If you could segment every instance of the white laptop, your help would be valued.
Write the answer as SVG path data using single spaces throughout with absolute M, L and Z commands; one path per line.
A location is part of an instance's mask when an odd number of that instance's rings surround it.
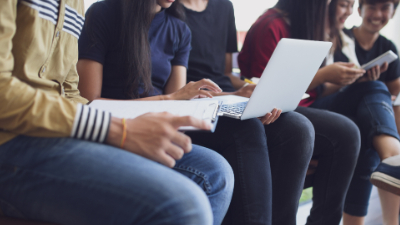
M 226 116 L 238 119 L 244 120 L 263 116 L 275 108 L 281 109 L 283 113 L 294 110 L 298 105 L 308 87 L 316 73 L 322 64 L 333 43 L 329 42 L 292 39 L 282 38 L 273 53 L 250 99 L 232 95 L 217 97 L 215 98 L 223 101 L 219 114 L 221 116 Z M 237 103 L 228 104 L 233 101 Z

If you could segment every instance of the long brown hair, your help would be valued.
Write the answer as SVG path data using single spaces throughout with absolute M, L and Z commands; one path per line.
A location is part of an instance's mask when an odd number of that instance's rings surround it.
M 151 80 L 151 52 L 148 37 L 148 30 L 149 32 L 151 22 L 155 15 L 156 0 L 116 0 L 120 2 L 119 8 L 121 21 L 120 30 L 120 42 L 124 51 L 123 56 L 122 69 L 125 80 L 125 85 L 124 94 L 131 98 L 147 97 L 153 88 Z M 140 95 L 139 93 L 140 87 L 143 91 Z
M 110 43 L 122 51 L 122 60 L 119 64 L 118 71 L 122 78 L 121 83 L 124 83 L 123 93 L 126 97 L 131 99 L 149 96 L 153 89 L 151 78 L 152 70 L 151 52 L 148 34 L 151 23 L 155 15 L 156 0 L 104 0 L 112 3 L 117 11 L 117 22 L 115 25 L 119 39 L 119 43 Z M 186 19 L 183 5 L 177 0 L 169 8 L 164 11 L 169 14 L 182 20 Z M 91 10 L 87 11 L 85 25 L 88 31 L 89 36 L 95 44 L 97 41 L 93 31 L 93 27 L 89 26 L 91 18 Z
M 323 41 L 325 38 L 325 26 L 326 12 L 326 8 L 327 0 L 279 0 L 275 7 L 281 10 L 285 13 L 287 13 L 290 20 L 290 32 L 291 38 L 303 39 L 312 40 L 318 40 Z

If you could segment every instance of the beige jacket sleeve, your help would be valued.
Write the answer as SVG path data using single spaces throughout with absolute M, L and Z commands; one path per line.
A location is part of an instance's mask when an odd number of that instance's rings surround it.
M 89 140 L 100 141 L 104 140 L 111 115 L 110 115 L 73 102 L 80 102 L 85 103 L 85 99 L 78 97 L 79 93 L 76 89 L 78 78 L 74 68 L 69 76 L 65 85 L 67 99 L 58 95 L 53 95 L 39 89 L 33 87 L 13 76 L 14 60 L 12 52 L 12 41 L 16 31 L 16 26 L 17 0 L 1 0 L 0 3 L 0 130 L 16 134 L 22 134 L 30 136 L 43 137 L 66 137 L 70 136 Z M 71 98 L 73 101 L 66 100 Z
M 87 104 L 88 102 L 89 101 L 81 96 L 80 97 L 80 92 L 78 89 L 79 77 L 77 71 L 75 63 L 71 68 L 63 84 L 64 91 L 65 93 L 65 97 L 69 100 L 76 103 Z

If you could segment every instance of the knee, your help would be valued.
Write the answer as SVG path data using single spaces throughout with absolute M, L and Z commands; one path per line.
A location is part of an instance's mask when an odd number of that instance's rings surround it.
M 192 153 L 189 153 L 191 158 L 196 161 L 195 167 L 189 167 L 185 165 L 179 165 L 175 168 L 179 170 L 184 173 L 188 174 L 204 191 L 208 195 L 219 196 L 221 203 L 219 204 L 229 204 L 233 192 L 234 180 L 234 176 L 233 171 L 230 165 L 225 158 L 216 152 L 198 145 L 193 145 Z
M 279 126 L 280 127 L 279 132 L 281 136 L 286 138 L 288 141 L 292 141 L 298 148 L 296 149 L 304 149 L 302 154 L 308 153 L 306 151 L 311 155 L 313 151 L 313 148 L 315 140 L 315 131 L 313 126 L 309 119 L 302 115 L 296 112 L 289 112 L 282 115 L 279 119 L 281 120 Z
M 378 81 L 372 81 L 357 83 L 361 86 L 361 90 L 365 91 L 367 94 L 373 92 L 378 92 L 389 93 L 389 91 L 386 85 L 381 81 L 377 80 Z
M 330 133 L 328 137 L 333 145 L 335 146 L 336 151 L 340 151 L 340 155 L 346 158 L 355 162 L 359 155 L 361 143 L 361 138 L 360 131 L 357 125 L 350 119 L 343 115 L 335 114 L 333 118 L 328 119 L 328 129 L 330 129 Z
M 234 184 L 234 176 L 232 168 L 225 158 L 213 151 L 210 151 L 209 156 L 205 157 L 209 164 L 210 169 L 207 172 L 208 179 L 212 189 L 208 190 L 209 194 L 216 193 L 222 193 L 223 197 L 230 200 L 233 192 Z
M 173 195 L 169 195 L 170 199 L 166 202 L 172 202 L 169 204 L 162 204 L 167 207 L 168 217 L 165 222 L 170 221 L 165 224 L 174 224 L 181 225 L 192 224 L 196 224 L 200 225 L 205 224 L 209 225 L 213 224 L 213 214 L 211 206 L 208 198 L 204 192 L 196 185 L 190 185 L 180 184 L 181 188 L 177 189 L 177 190 Z

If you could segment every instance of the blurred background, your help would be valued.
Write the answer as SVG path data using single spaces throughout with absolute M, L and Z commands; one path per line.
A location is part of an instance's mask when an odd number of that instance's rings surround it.
M 267 9 L 272 7 L 276 4 L 278 0 L 231 0 L 234 6 L 235 10 L 237 30 L 240 32 L 246 32 L 251 26 L 254 21 Z M 393 41 L 396 45 L 399 50 L 400 46 L 400 13 L 397 13 L 393 19 L 389 23 L 381 32 L 382 35 Z M 352 15 L 348 18 L 345 25 L 347 29 L 351 27 L 360 25 L 362 21 L 358 14 L 357 10 L 358 6 L 358 1 L 356 0 L 354 7 L 354 11 Z
M 231 0 L 234 6 L 239 40 L 239 48 L 240 48 L 246 33 L 251 26 L 259 16 L 269 8 L 273 7 L 277 2 L 279 0 Z M 397 13 L 393 19 L 389 23 L 381 32 L 384 36 L 393 41 L 396 45 L 399 50 L 400 46 L 400 13 Z M 357 10 L 358 6 L 358 1 L 356 1 L 354 8 L 355 9 L 353 13 L 346 22 L 346 27 L 349 28 L 360 25 L 361 23 L 361 19 L 358 14 Z M 97 0 L 84 0 L 86 9 Z

